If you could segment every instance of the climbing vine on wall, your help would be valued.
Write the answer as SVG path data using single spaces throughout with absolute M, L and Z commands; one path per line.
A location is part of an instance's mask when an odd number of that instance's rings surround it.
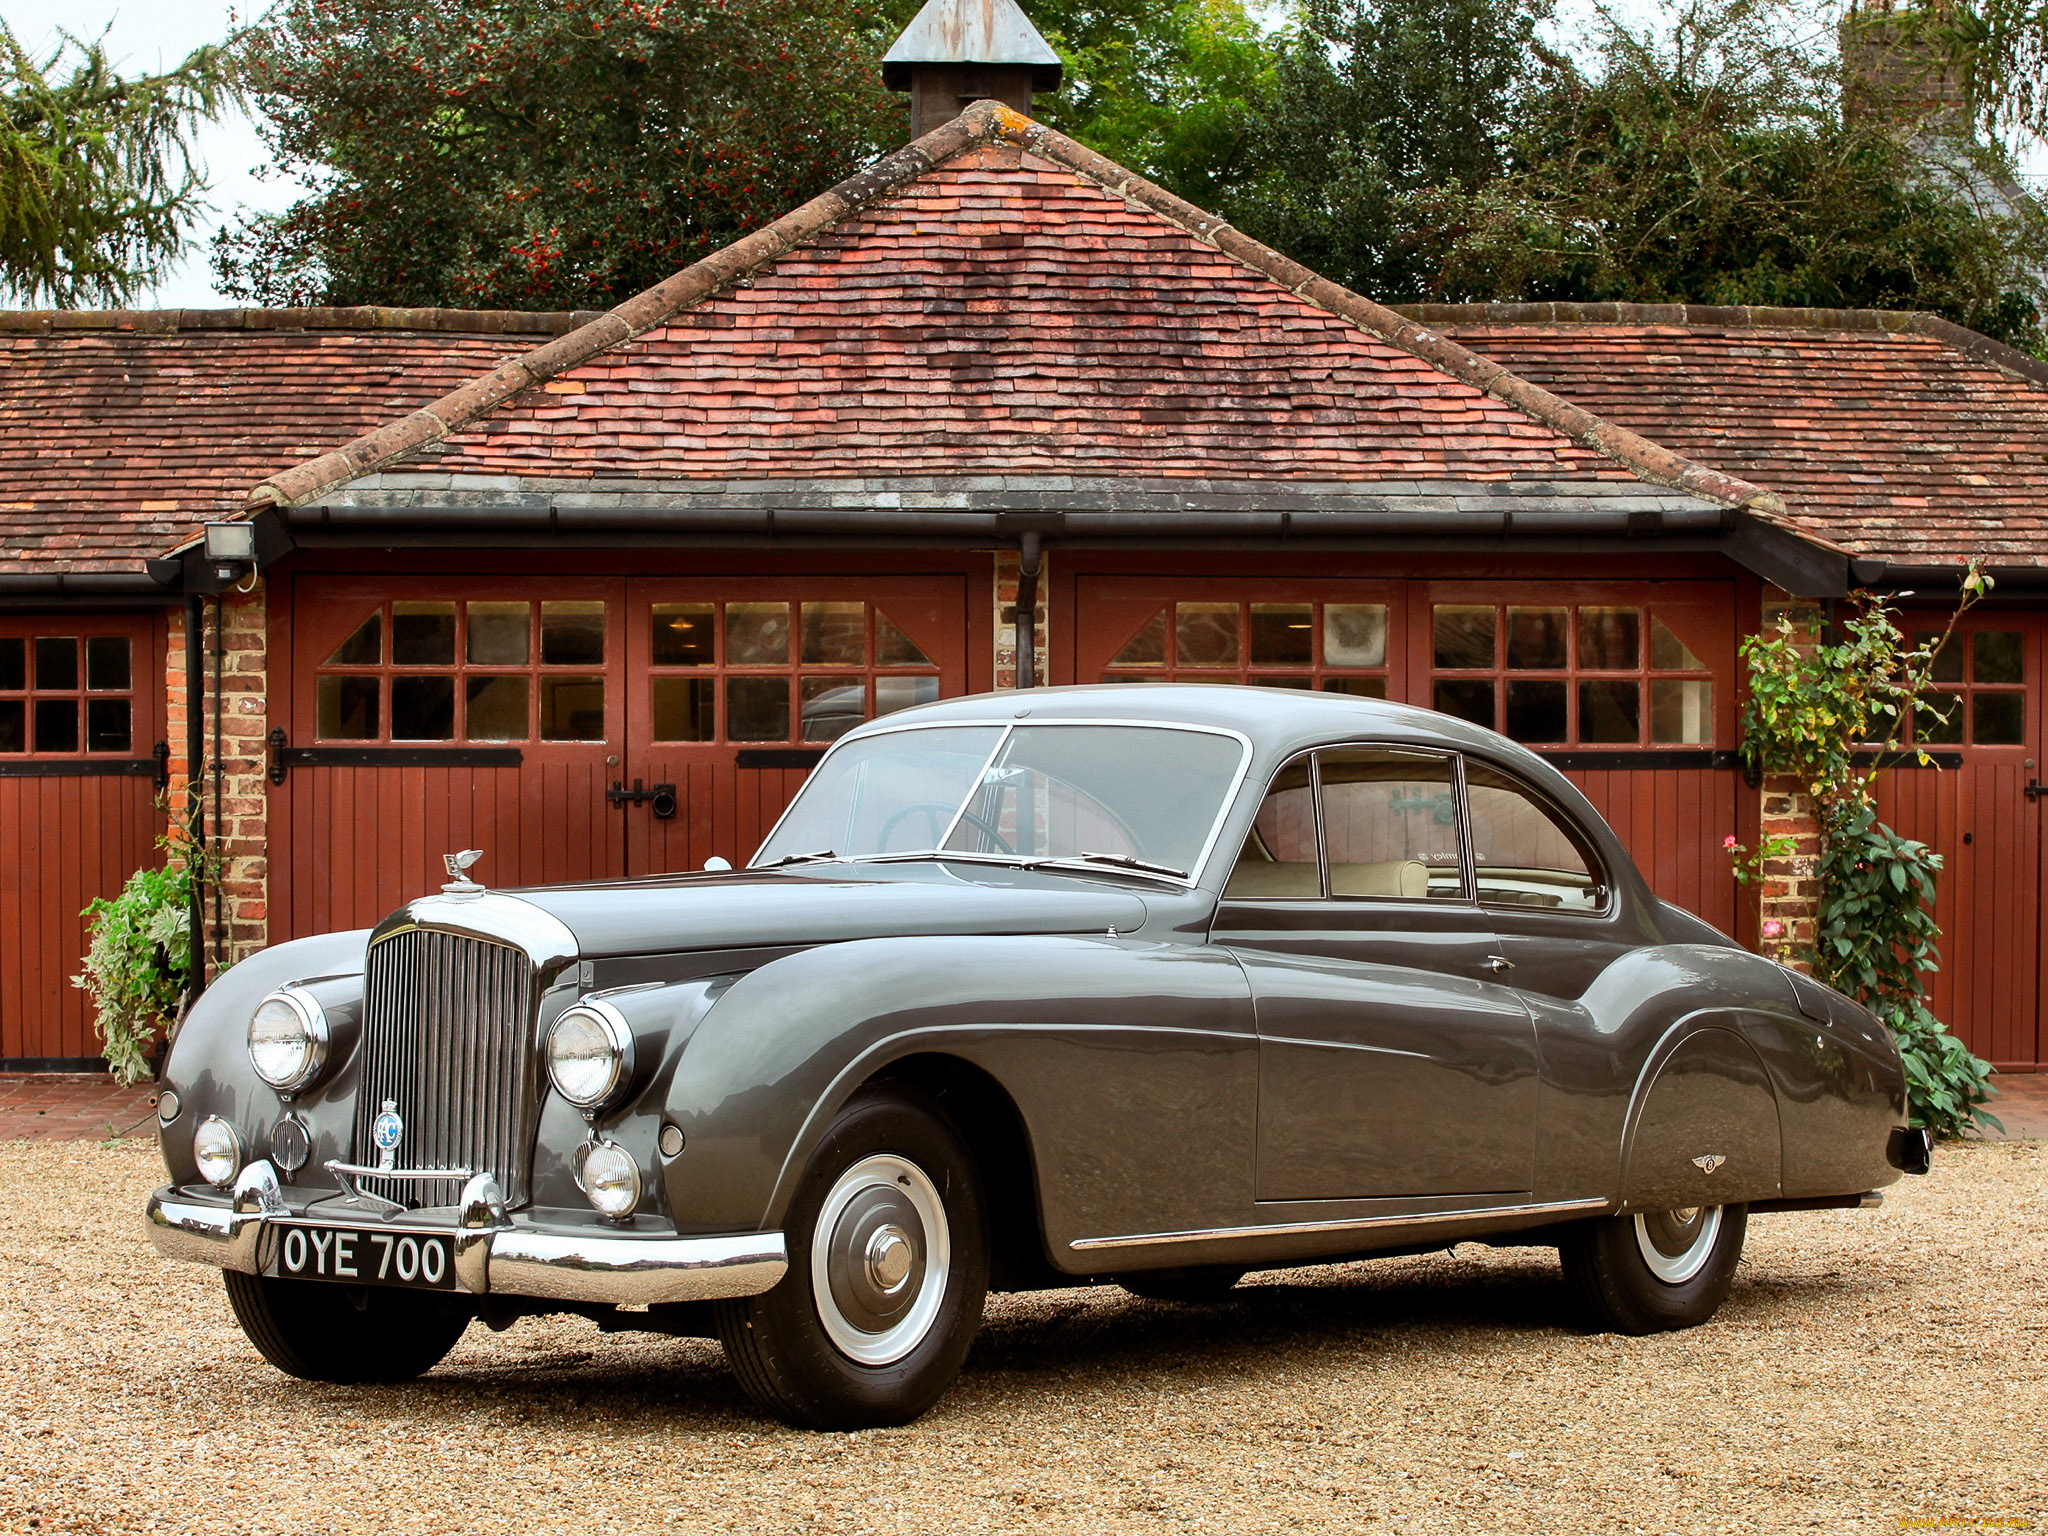
M 1932 910 L 1942 859 L 1924 844 L 1901 836 L 1878 820 L 1873 785 L 1885 761 L 1896 756 L 1906 723 L 1917 708 L 1925 719 L 1936 712 L 1922 697 L 1936 657 L 1962 614 L 1989 592 L 1992 580 L 1973 565 L 1964 577 L 1962 601 L 1937 640 L 1910 648 L 1887 603 L 1860 593 L 1832 640 L 1797 629 L 1789 619 L 1742 642 L 1751 690 L 1742 721 L 1745 756 L 1763 775 L 1792 777 L 1812 799 L 1819 830 L 1817 919 L 1812 946 L 1796 951 L 1781 931 L 1764 938 L 1780 959 L 1805 958 L 1814 975 L 1864 1004 L 1891 1028 L 1904 1059 L 1914 1120 L 1946 1138 L 1979 1126 L 2003 1127 L 1983 1106 L 1993 1094 L 1990 1067 L 1947 1031 L 1926 1005 L 1926 978 L 1939 967 L 1938 930 Z M 1774 834 L 1753 850 L 1727 840 L 1738 880 L 1761 881 L 1766 863 L 1790 854 L 1790 839 Z

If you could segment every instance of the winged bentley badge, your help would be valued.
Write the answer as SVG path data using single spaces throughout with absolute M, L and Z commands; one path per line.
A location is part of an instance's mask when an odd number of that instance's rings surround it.
M 1706 1154 L 1692 1159 L 1693 1164 L 1704 1172 L 1711 1174 L 1728 1159 L 1723 1154 Z
M 483 849 L 474 849 L 455 853 L 444 854 L 444 864 L 450 879 L 442 888 L 443 894 L 453 897 L 474 897 L 483 893 L 486 887 L 471 878 L 467 871 L 483 857 Z

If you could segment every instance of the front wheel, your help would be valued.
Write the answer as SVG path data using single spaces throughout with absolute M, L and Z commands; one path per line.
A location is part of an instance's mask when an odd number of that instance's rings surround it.
M 888 1085 L 859 1095 L 843 1109 L 805 1171 L 787 1219 L 790 1270 L 764 1295 L 717 1303 L 717 1332 L 745 1392 L 765 1409 L 799 1428 L 846 1430 L 906 1423 L 924 1413 L 955 1380 L 978 1327 L 988 1279 L 988 1234 L 979 1178 L 961 1138 L 935 1102 L 907 1087 Z
M 407 1381 L 433 1368 L 455 1346 L 475 1314 L 471 1303 L 458 1297 L 378 1286 L 360 1287 L 226 1272 L 224 1277 L 231 1308 L 244 1333 L 268 1362 L 283 1372 L 305 1380 L 347 1384 Z
M 1734 1204 L 1627 1215 L 1579 1223 L 1559 1245 L 1565 1276 L 1595 1331 L 1616 1331 L 1637 1335 L 1696 1326 L 1712 1317 L 1728 1294 L 1740 1258 L 1746 1231 L 1746 1207 Z

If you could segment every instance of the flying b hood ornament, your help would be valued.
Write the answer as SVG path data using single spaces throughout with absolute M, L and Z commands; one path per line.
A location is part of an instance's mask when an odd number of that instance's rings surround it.
M 469 877 L 468 870 L 483 857 L 483 850 L 477 849 L 443 855 L 444 863 L 450 881 L 441 888 L 444 895 L 459 898 L 480 896 L 487 887 Z

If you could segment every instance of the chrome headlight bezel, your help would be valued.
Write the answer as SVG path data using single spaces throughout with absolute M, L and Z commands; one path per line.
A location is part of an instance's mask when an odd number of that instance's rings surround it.
M 634 1039 L 631 1027 L 617 1009 L 601 999 L 589 998 L 570 1005 L 556 1018 L 549 1031 L 544 1052 L 550 1084 L 563 1099 L 586 1113 L 597 1111 L 615 1099 L 632 1077 L 634 1062 Z M 565 1085 L 557 1052 L 566 1028 L 586 1028 L 604 1045 L 609 1069 L 600 1085 Z
M 325 1011 L 310 993 L 297 985 L 287 985 L 266 995 L 251 1014 L 247 1030 L 246 1044 L 251 1066 L 261 1080 L 281 1094 L 294 1094 L 302 1091 L 320 1078 L 328 1063 L 333 1032 Z M 280 1078 L 266 1072 L 258 1056 L 254 1035 L 258 1017 L 274 1003 L 287 1007 L 299 1021 L 305 1044 L 300 1064 L 294 1071 Z
M 201 1177 L 218 1188 L 229 1188 L 247 1162 L 247 1148 L 244 1139 L 233 1124 L 219 1115 L 209 1115 L 193 1130 L 192 1147 L 194 1164 Z M 207 1171 L 208 1153 L 202 1152 L 200 1142 L 216 1128 L 226 1133 L 228 1153 L 231 1165 L 223 1176 L 217 1176 Z

